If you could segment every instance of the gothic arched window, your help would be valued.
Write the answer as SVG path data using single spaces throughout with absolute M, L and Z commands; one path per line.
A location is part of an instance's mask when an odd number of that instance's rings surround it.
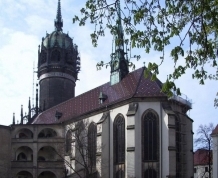
M 153 169 L 147 169 L 144 173 L 144 178 L 157 178 L 157 172 Z
M 152 111 L 149 111 L 143 116 L 142 121 L 142 136 L 143 154 L 142 152 L 143 157 L 143 161 L 147 162 L 148 161 L 157 161 L 158 159 L 158 141 L 159 135 L 158 122 L 158 118 L 156 114 Z
M 114 155 L 115 163 L 117 164 L 124 163 L 125 161 L 125 121 L 123 116 L 122 115 L 118 115 L 115 120 L 114 123 Z
M 72 147 L 71 149 L 72 137 L 72 131 L 70 130 L 68 130 L 66 136 L 66 149 L 65 147 L 66 151 L 65 149 L 66 153 L 71 153 L 72 149 L 71 151 Z
M 88 131 L 88 153 L 89 161 L 89 165 L 91 169 L 95 169 L 96 167 L 96 159 L 97 143 L 97 128 L 96 124 L 92 122 L 89 126 Z

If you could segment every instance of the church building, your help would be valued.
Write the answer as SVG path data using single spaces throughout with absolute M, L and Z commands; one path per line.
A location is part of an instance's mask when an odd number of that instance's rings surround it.
M 121 15 L 118 9 L 117 32 L 115 39 L 120 41 L 114 44 L 116 50 L 112 53 L 110 62 L 111 72 L 109 82 L 97 87 L 78 96 L 74 96 L 77 78 L 80 68 L 80 56 L 77 46 L 69 35 L 62 32 L 63 24 L 60 0 L 58 0 L 58 5 L 56 19 L 54 23 L 55 29 L 51 34 L 47 33 L 38 49 L 38 66 L 39 92 L 37 88 L 35 108 L 31 108 L 30 100 L 27 116 L 23 114 L 23 108 L 21 108 L 21 119 L 19 124 L 15 124 L 15 117 L 11 126 L 0 126 L 0 139 L 1 143 L 0 162 L 0 178 L 101 178 L 193 178 L 193 136 L 192 125 L 193 121 L 186 113 L 192 106 L 190 101 L 179 96 L 168 97 L 161 92 L 162 84 L 159 80 L 152 81 L 150 77 L 144 78 L 145 66 L 129 73 L 129 62 L 124 45 L 124 35 L 121 20 Z

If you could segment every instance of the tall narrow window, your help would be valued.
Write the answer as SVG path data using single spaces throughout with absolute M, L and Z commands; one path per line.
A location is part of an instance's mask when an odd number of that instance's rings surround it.
M 125 121 L 123 116 L 121 115 L 117 115 L 119 116 L 115 119 L 114 124 L 114 154 L 115 162 L 116 164 L 120 164 L 125 162 Z
M 66 153 L 70 154 L 72 150 L 71 150 L 72 136 L 72 131 L 70 130 L 68 130 L 66 136 Z
M 91 170 L 94 170 L 96 169 L 96 158 L 97 142 L 97 128 L 96 124 L 92 122 L 89 126 L 88 131 L 88 148 L 89 166 Z M 92 172 L 94 171 L 90 171 Z
M 152 161 L 157 161 L 158 159 L 158 139 L 159 135 L 158 124 L 158 120 L 157 115 L 150 111 L 144 115 L 142 122 L 142 130 L 143 136 L 142 136 L 143 154 L 143 161 L 147 162 Z

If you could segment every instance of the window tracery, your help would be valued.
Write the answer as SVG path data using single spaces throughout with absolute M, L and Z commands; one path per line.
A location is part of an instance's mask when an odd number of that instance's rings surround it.
M 143 155 L 143 161 L 147 162 L 150 161 L 157 161 L 158 159 L 158 140 L 159 136 L 158 123 L 158 119 L 155 113 L 151 111 L 149 111 L 143 116 L 142 123 L 142 137 Z
M 88 150 L 89 164 L 90 168 L 95 170 L 96 168 L 96 160 L 97 144 L 97 126 L 96 124 L 92 122 L 89 126 L 88 131 Z
M 117 115 L 119 116 L 115 119 L 114 124 L 114 149 L 115 163 L 119 164 L 120 163 L 124 163 L 125 161 L 125 121 L 123 116 L 121 115 Z

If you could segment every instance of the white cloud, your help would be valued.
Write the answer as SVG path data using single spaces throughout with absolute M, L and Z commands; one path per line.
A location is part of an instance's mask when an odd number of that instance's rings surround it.
M 33 36 L 24 34 L 23 32 L 12 32 L 10 29 L 5 35 L 7 39 L 7 43 L 3 44 L 5 45 L 0 48 L 0 83 L 2 87 L 0 89 L 0 94 L 1 102 L 0 106 L 4 113 L 1 120 L 1 124 L 10 124 L 12 120 L 4 119 L 8 117 L 12 117 L 12 112 L 16 112 L 18 116 L 20 113 L 20 105 L 23 104 L 27 107 L 28 100 L 28 96 L 31 96 L 32 92 L 32 71 L 33 61 L 37 59 L 37 47 L 38 39 Z

